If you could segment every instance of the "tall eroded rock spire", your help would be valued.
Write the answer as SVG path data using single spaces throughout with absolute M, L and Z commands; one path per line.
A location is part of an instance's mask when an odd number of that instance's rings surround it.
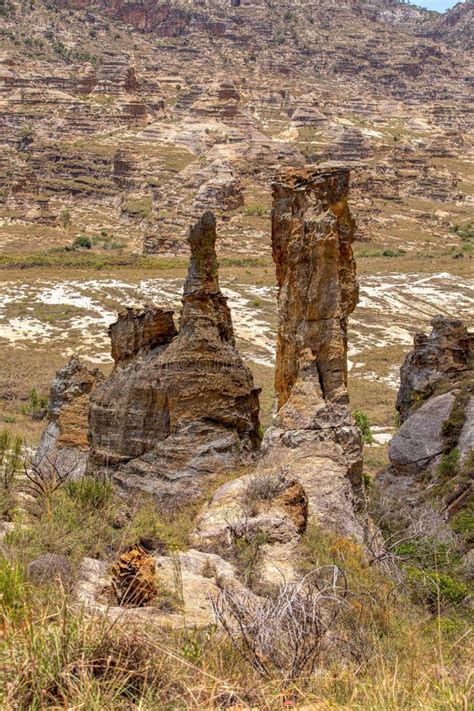
M 315 168 L 284 173 L 273 185 L 272 243 L 279 293 L 279 318 L 275 383 L 280 407 L 286 403 L 302 371 L 320 385 L 321 396 L 327 400 L 347 403 L 347 317 L 354 309 L 359 298 L 352 247 L 354 224 L 347 203 L 349 184 L 349 170 L 345 168 Z
M 261 576 L 271 582 L 295 575 L 298 563 L 300 535 L 309 522 L 364 543 L 370 527 L 362 491 L 362 449 L 361 434 L 352 419 L 347 389 L 347 317 L 357 305 L 358 292 L 352 248 L 354 225 L 347 203 L 349 172 L 346 168 L 318 167 L 292 171 L 279 177 L 273 186 L 272 243 L 277 275 L 279 317 L 275 384 L 279 408 L 274 423 L 266 432 L 262 444 L 262 457 L 255 473 L 228 483 L 218 490 L 198 520 L 193 540 L 195 545 L 212 549 L 217 540 L 231 548 L 231 532 L 242 530 L 242 510 L 247 511 L 247 524 L 254 533 L 259 530 L 267 543 L 262 548 Z M 256 513 L 245 509 L 249 496 L 259 486 L 279 493 L 267 495 L 266 508 Z
M 92 398 L 90 412 L 91 468 L 107 469 L 124 488 L 139 489 L 170 499 L 199 493 L 204 478 L 249 462 L 259 448 L 258 390 L 254 386 L 252 375 L 235 347 L 230 310 L 218 284 L 218 264 L 215 251 L 216 227 L 214 215 L 208 211 L 191 227 L 188 240 L 191 248 L 190 264 L 184 287 L 179 332 L 174 327 L 172 313 L 154 306 L 123 311 L 110 330 L 116 367 Z

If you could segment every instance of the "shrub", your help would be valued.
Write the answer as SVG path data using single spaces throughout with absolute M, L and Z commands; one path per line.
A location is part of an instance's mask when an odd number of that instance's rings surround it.
M 362 434 L 363 442 L 366 444 L 370 444 L 374 442 L 373 437 L 371 432 L 369 420 L 366 414 L 361 411 L 360 409 L 356 409 L 353 414 L 357 427 L 359 428 Z
M 36 388 L 31 388 L 28 394 L 28 400 L 26 405 L 23 409 L 23 413 L 31 415 L 32 419 L 40 419 L 46 415 L 47 408 L 48 404 L 48 397 L 43 395 L 39 394 Z
M 65 228 L 69 226 L 71 222 L 71 215 L 69 211 L 67 210 L 63 210 L 60 215 L 60 219 L 61 225 Z
M 250 478 L 245 490 L 244 499 L 247 503 L 258 501 L 270 501 L 288 488 L 291 483 L 284 472 L 276 474 L 263 474 L 254 476 Z
M 465 601 L 469 594 L 469 588 L 464 582 L 451 576 L 446 573 L 442 573 L 434 570 L 421 570 L 414 568 L 410 568 L 407 572 L 408 581 L 413 595 L 417 601 L 427 605 L 432 611 L 436 611 L 438 604 L 443 605 L 460 605 Z
M 452 544 L 444 543 L 433 537 L 420 535 L 420 536 L 403 542 L 395 546 L 394 551 L 396 556 L 411 563 L 427 568 L 450 569 L 459 562 L 460 556 Z
M 34 128 L 30 125 L 25 125 L 20 128 L 19 133 L 19 138 L 25 141 L 29 141 L 33 140 L 34 136 Z
M 341 610 L 348 592 L 346 578 L 339 569 L 331 566 L 327 569 L 314 570 L 299 581 L 286 583 L 281 586 L 273 597 L 258 597 L 245 590 L 224 589 L 213 604 L 216 616 L 240 653 L 262 677 L 271 679 L 276 671 L 283 676 L 284 681 L 294 680 L 303 675 L 312 674 L 322 653 L 323 643 Z
M 406 255 L 406 251 L 402 249 L 386 249 L 382 251 L 382 256 L 392 258 L 402 256 Z
M 81 236 L 76 237 L 73 243 L 73 248 L 76 249 L 91 249 L 92 247 L 92 242 L 91 238 L 88 237 L 83 235 L 79 235 Z
M 454 515 L 450 522 L 450 525 L 454 532 L 461 536 L 468 542 L 472 542 L 474 538 L 474 503 L 470 502 L 466 508 Z
M 68 480 L 65 486 L 65 490 L 68 496 L 86 510 L 97 511 L 103 509 L 111 503 L 114 493 L 114 487 L 112 482 L 106 479 L 90 476 L 86 476 L 78 480 Z

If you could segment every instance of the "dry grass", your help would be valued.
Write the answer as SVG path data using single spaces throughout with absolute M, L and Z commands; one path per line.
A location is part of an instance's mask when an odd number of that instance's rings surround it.
M 58 585 L 33 585 L 24 575 L 29 561 L 49 551 L 67 557 L 74 569 L 84 555 L 110 561 L 127 545 L 152 538 L 169 548 L 183 548 L 203 499 L 172 514 L 162 512 L 147 498 L 129 505 L 99 485 L 62 487 L 56 492 L 53 506 L 29 515 L 19 510 L 14 516 L 15 530 L 6 537 L 0 553 L 0 703 L 5 710 L 50 708 L 135 709 L 289 708 L 378 710 L 469 709 L 470 687 L 469 643 L 467 611 L 458 605 L 439 605 L 433 610 L 411 600 L 408 583 L 401 586 L 369 562 L 359 546 L 347 540 L 309 526 L 302 541 L 301 569 L 303 574 L 325 565 L 343 570 L 349 591 L 330 645 L 321 651 L 314 673 L 291 680 L 275 669 L 264 679 L 242 656 L 221 628 L 212 625 L 206 628 L 169 631 L 140 626 L 125 626 L 86 614 Z M 215 480 L 212 490 L 222 483 Z
M 368 640 L 371 646 L 370 659 L 356 663 L 334 657 L 325 661 L 312 676 L 285 683 L 276 676 L 264 682 L 217 628 L 169 632 L 110 624 L 106 619 L 89 617 L 74 608 L 62 593 L 50 589 L 33 590 L 18 571 L 11 567 L 6 573 L 4 563 L 0 580 L 3 593 L 6 585 L 10 596 L 1 606 L 0 621 L 1 637 L 0 654 L 1 680 L 0 700 L 3 708 L 86 708 L 92 711 L 105 709 L 183 709 L 242 708 L 277 709 L 291 708 L 371 710 L 381 711 L 392 710 L 436 709 L 469 710 L 470 691 L 467 641 L 462 632 L 451 638 L 429 621 L 402 617 L 386 637 L 373 634 Z

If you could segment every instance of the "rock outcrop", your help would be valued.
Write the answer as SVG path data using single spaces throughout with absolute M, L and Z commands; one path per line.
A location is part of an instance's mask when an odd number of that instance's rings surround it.
M 301 487 L 305 502 L 304 522 L 296 526 L 288 510 L 282 510 L 276 494 L 267 497 L 277 507 L 264 514 L 253 521 L 248 508 L 250 478 L 232 481 L 217 492 L 199 519 L 193 542 L 210 548 L 218 540 L 231 544 L 242 523 L 251 526 L 253 533 L 264 525 L 265 538 L 263 572 L 289 575 L 297 557 L 296 543 L 308 520 L 363 542 L 366 531 L 367 521 L 361 496 L 362 450 L 360 434 L 352 421 L 346 385 L 347 373 L 347 317 L 357 303 L 358 293 L 352 249 L 354 226 L 347 204 L 349 170 L 335 167 L 299 170 L 284 175 L 273 185 L 272 241 L 279 291 L 279 320 L 276 371 L 276 388 L 279 408 L 274 425 L 266 432 L 262 447 L 263 455 L 254 477 L 257 482 L 270 482 L 269 489 L 275 491 L 272 482 L 287 482 L 286 492 L 296 483 Z
M 49 421 L 41 439 L 34 461 L 38 467 L 48 469 L 55 467 L 64 475 L 68 474 L 73 479 L 81 476 L 86 472 L 89 449 L 88 434 L 88 422 L 90 398 L 94 390 L 103 378 L 99 370 L 89 371 L 76 357 L 72 357 L 69 361 L 57 374 L 51 386 L 48 413 Z
M 474 474 L 474 401 L 473 334 L 469 333 L 461 321 L 437 315 L 432 321 L 433 329 L 431 335 L 417 334 L 414 340 L 414 349 L 408 353 L 401 369 L 401 383 L 396 404 L 403 424 L 389 444 L 389 465 L 376 479 L 382 507 L 395 525 L 411 528 L 423 525 L 425 534 L 448 540 L 454 539 L 452 528 L 459 534 L 460 527 L 449 523 L 472 502 Z M 463 548 L 472 546 L 472 539 L 461 537 L 460 543 Z
M 184 290 L 179 332 L 175 328 L 172 312 L 150 306 L 141 309 L 127 308 L 110 328 L 115 367 L 110 377 L 93 393 L 90 415 L 91 470 L 108 470 L 120 484 L 129 489 L 141 489 L 161 497 L 189 496 L 200 490 L 203 478 L 221 471 L 233 469 L 252 458 L 259 448 L 258 423 L 258 391 L 254 388 L 252 376 L 236 350 L 229 307 L 219 288 L 215 249 L 216 231 L 213 213 L 205 213 L 189 232 L 191 258 Z
M 403 423 L 418 405 L 431 396 L 435 389 L 440 383 L 456 379 L 463 372 L 473 367 L 471 361 L 474 356 L 474 336 L 470 335 L 461 321 L 443 316 L 437 316 L 432 319 L 432 331 L 430 335 L 422 333 L 416 334 L 414 341 L 414 348 L 407 355 L 400 371 L 400 387 L 397 398 L 397 409 Z
M 201 627 L 209 626 L 215 621 L 212 603 L 223 587 L 242 587 L 238 580 L 234 566 L 216 555 L 195 550 L 189 550 L 170 556 L 140 554 L 147 556 L 146 561 L 149 567 L 155 567 L 158 595 L 146 605 L 122 606 L 117 604 L 116 598 L 111 598 L 110 592 L 113 588 L 113 572 L 107 562 L 89 558 L 83 559 L 78 573 L 77 596 L 80 602 L 90 611 L 105 615 L 114 620 L 120 620 L 128 625 L 135 624 L 179 628 L 187 625 Z M 176 578 L 179 569 L 179 580 Z

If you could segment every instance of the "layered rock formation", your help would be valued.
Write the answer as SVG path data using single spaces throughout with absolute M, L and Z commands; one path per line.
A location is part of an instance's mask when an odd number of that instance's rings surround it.
M 460 320 L 437 316 L 432 319 L 432 331 L 430 335 L 422 333 L 416 334 L 414 341 L 414 348 L 407 355 L 400 371 L 400 387 L 397 398 L 397 408 L 402 423 L 419 404 L 428 399 L 438 385 L 442 382 L 456 379 L 461 374 L 472 367 L 471 360 L 474 353 L 473 337 Z
M 52 384 L 50 392 L 48 415 L 49 421 L 41 439 L 35 458 L 36 465 L 48 472 L 54 466 L 62 473 L 74 478 L 82 476 L 86 472 L 89 448 L 88 437 L 88 421 L 90 398 L 93 391 L 102 380 L 103 376 L 96 370 L 90 372 L 76 357 L 72 357 L 69 361 L 57 374 Z
M 106 470 L 126 488 L 139 488 L 162 497 L 193 494 L 201 488 L 203 476 L 234 468 L 251 459 L 259 448 L 258 423 L 258 391 L 254 388 L 252 376 L 236 350 L 229 308 L 219 289 L 215 249 L 216 231 L 213 213 L 205 213 L 189 232 L 191 259 L 183 295 L 183 306 L 178 334 L 174 325 L 172 312 L 154 307 L 124 310 L 110 330 L 115 367 L 113 373 L 93 395 L 90 413 L 91 468 Z
M 218 491 L 202 514 L 193 541 L 211 547 L 218 539 L 230 546 L 240 528 L 262 529 L 267 542 L 263 548 L 264 571 L 277 570 L 290 574 L 297 555 L 296 545 L 308 519 L 341 534 L 363 541 L 367 523 L 361 498 L 362 452 L 360 434 L 352 421 L 346 385 L 347 371 L 347 316 L 356 307 L 358 292 L 351 246 L 355 226 L 347 205 L 349 170 L 335 167 L 296 171 L 284 175 L 273 185 L 272 241 L 279 291 L 279 321 L 276 372 L 276 387 L 279 408 L 275 424 L 266 432 L 263 443 L 263 456 L 253 478 L 258 482 L 267 482 L 265 499 L 272 501 L 271 516 L 252 516 L 247 503 L 253 489 L 252 476 L 231 482 Z M 283 511 L 277 502 L 283 492 L 290 492 L 295 485 L 301 487 L 300 498 L 305 504 L 299 507 L 298 526 L 289 510 Z
M 401 369 L 401 383 L 396 404 L 403 423 L 389 445 L 389 467 L 379 474 L 376 480 L 383 508 L 395 524 L 411 528 L 422 525 L 425 533 L 447 540 L 454 538 L 449 523 L 458 514 L 472 504 L 474 473 L 474 334 L 469 333 L 461 321 L 437 315 L 432 321 L 433 330 L 430 335 L 416 334 L 414 341 L 414 349 L 408 353 Z M 462 546 L 472 546 L 472 539 L 460 537 Z

